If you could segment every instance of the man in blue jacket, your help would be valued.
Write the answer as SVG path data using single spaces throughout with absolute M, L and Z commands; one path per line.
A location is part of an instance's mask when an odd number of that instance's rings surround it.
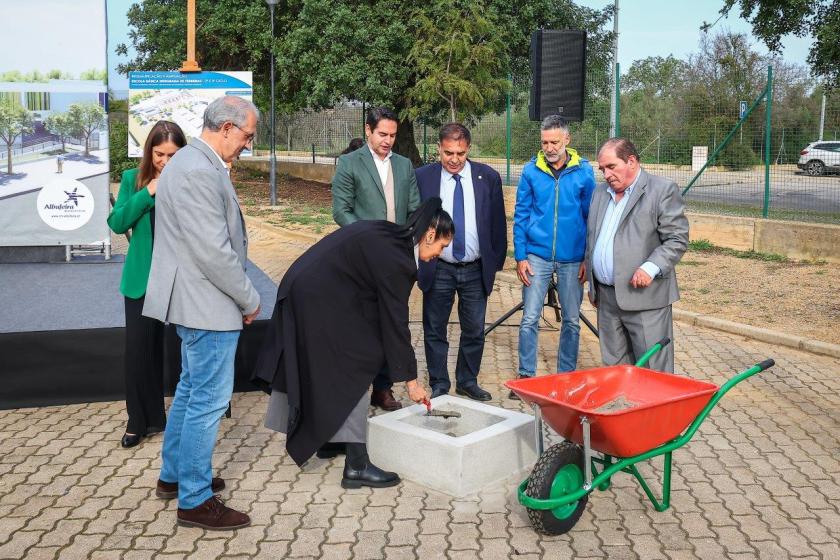
M 579 315 L 585 277 L 586 226 L 591 198 L 595 187 L 594 174 L 589 162 L 568 147 L 570 140 L 568 125 L 560 115 L 551 115 L 543 120 L 541 127 L 541 151 L 524 167 L 517 190 L 513 234 L 518 277 L 523 284 L 523 314 L 519 334 L 519 377 L 535 376 L 538 341 L 538 324 L 552 275 L 556 273 L 557 293 L 562 312 L 562 323 L 557 361 L 557 372 L 571 371 L 576 368 L 579 344 Z

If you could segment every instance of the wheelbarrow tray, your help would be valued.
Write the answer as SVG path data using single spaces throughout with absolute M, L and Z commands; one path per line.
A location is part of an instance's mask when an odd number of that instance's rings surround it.
M 592 450 L 616 457 L 633 457 L 666 443 L 679 435 L 700 413 L 718 389 L 716 385 L 682 376 L 630 365 L 619 365 L 559 374 L 506 381 L 506 386 L 515 392 L 522 400 L 539 406 L 544 421 L 561 436 L 583 446 L 581 418 L 586 417 L 590 424 Z

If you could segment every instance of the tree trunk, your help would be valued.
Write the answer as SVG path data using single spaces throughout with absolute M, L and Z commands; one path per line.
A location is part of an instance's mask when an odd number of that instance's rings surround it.
M 12 144 L 7 144 L 7 172 L 10 176 L 13 172 L 12 161 Z
M 89 141 L 90 135 L 86 135 L 85 138 L 85 157 L 89 157 L 90 153 L 89 152 Z
M 404 118 L 399 124 L 395 143 L 393 151 L 410 159 L 412 163 L 415 167 L 419 167 L 423 162 L 414 139 L 414 132 L 413 121 Z

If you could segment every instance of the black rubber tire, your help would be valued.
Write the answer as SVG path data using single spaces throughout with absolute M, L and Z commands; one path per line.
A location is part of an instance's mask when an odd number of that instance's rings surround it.
M 808 175 L 813 176 L 819 176 L 825 174 L 825 167 L 824 163 L 818 160 L 810 160 L 806 165 L 806 171 Z
M 540 499 L 546 499 L 550 497 L 552 486 L 558 472 L 563 468 L 569 465 L 575 465 L 584 473 L 584 453 L 581 447 L 569 441 L 565 441 L 551 447 L 542 454 L 534 467 L 525 490 L 526 495 Z M 533 527 L 537 532 L 548 535 L 559 535 L 564 534 L 573 528 L 581 516 L 588 500 L 588 493 L 576 503 L 574 511 L 565 518 L 560 519 L 550 510 L 538 510 L 527 508 L 527 513 Z

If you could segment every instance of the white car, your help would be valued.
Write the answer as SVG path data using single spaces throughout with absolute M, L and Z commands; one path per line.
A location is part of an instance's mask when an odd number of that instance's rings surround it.
M 808 175 L 815 176 L 821 175 L 828 171 L 836 171 L 840 172 L 840 141 L 821 141 L 817 142 L 812 142 L 801 151 L 797 167 L 805 171 Z

